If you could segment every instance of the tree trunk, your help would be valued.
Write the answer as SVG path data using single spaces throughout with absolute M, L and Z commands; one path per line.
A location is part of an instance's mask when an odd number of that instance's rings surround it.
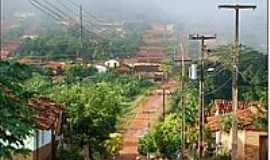
M 89 145 L 87 144 L 83 146 L 84 158 L 84 160 L 91 160 L 90 157 L 89 149 Z

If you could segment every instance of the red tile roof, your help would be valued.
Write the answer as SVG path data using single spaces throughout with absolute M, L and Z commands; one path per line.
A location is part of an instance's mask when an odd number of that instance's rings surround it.
M 30 99 L 28 104 L 29 106 L 34 108 L 36 112 L 36 116 L 37 124 L 38 128 L 42 130 L 48 130 L 52 129 L 53 130 L 57 130 L 59 126 L 60 128 L 61 118 L 62 114 L 64 110 L 64 108 L 62 104 L 56 103 L 51 100 L 47 98 L 41 97 L 37 97 L 39 98 L 34 98 Z
M 216 99 L 214 102 L 214 104 L 211 111 L 211 115 L 215 115 L 215 114 L 218 109 L 219 113 L 219 114 L 223 114 L 225 113 L 232 112 L 232 101 L 230 100 L 220 99 Z M 260 106 L 262 105 L 261 102 L 257 101 L 239 101 L 238 104 L 238 109 L 243 109 L 253 106 Z
M 43 130 L 54 130 L 59 131 L 61 126 L 62 120 L 62 114 L 64 111 L 64 106 L 61 104 L 57 103 L 53 101 L 48 98 L 44 97 L 32 97 L 34 98 L 30 98 L 28 102 L 28 106 L 33 108 L 36 115 L 34 117 L 36 118 L 36 122 L 38 129 Z M 16 100 L 18 99 L 9 89 L 5 88 L 4 89 L 5 93 L 7 96 Z
M 263 106 L 262 103 L 261 103 L 257 101 L 240 101 L 239 104 L 237 114 L 238 121 L 242 123 L 245 130 L 252 129 L 254 130 L 254 126 L 253 128 L 252 125 L 254 121 L 257 117 L 261 116 L 259 114 L 258 108 L 260 108 Z M 207 123 L 209 126 L 211 131 L 216 131 L 220 129 L 219 126 L 224 120 L 224 114 L 227 113 L 231 113 L 232 111 L 232 102 L 228 100 L 215 100 L 214 107 L 212 108 L 214 108 L 212 112 L 215 112 L 218 110 L 220 114 L 216 115 L 213 113 L 212 114 L 211 116 L 207 117 Z

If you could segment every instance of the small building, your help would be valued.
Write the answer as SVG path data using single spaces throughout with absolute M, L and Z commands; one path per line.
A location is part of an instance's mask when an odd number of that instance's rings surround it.
M 109 68 L 116 68 L 120 67 L 120 62 L 116 60 L 112 59 L 110 60 L 109 60 L 104 63 L 106 67 L 107 66 Z
M 55 102 L 47 98 L 41 97 L 34 97 L 36 98 L 31 98 L 28 103 L 29 107 L 31 107 L 35 110 L 36 114 L 35 119 L 36 117 L 37 127 L 38 128 L 35 132 L 34 135 L 24 140 L 25 146 L 23 146 L 33 152 L 26 156 L 20 155 L 14 155 L 13 159 L 16 160 L 46 160 L 55 158 L 56 141 L 60 138 L 59 137 L 61 133 L 62 120 L 62 116 L 64 111 L 64 108 L 62 104 L 55 103 Z
M 107 72 L 107 68 L 105 66 L 101 65 L 95 65 L 95 67 L 98 71 L 98 73 L 102 73 Z
M 161 71 L 160 67 L 161 65 L 157 63 L 135 63 L 133 64 L 129 64 L 130 67 L 134 69 L 132 70 L 135 72 L 159 72 Z
M 267 110 L 264 110 L 263 104 L 257 101 L 240 101 L 238 106 L 238 110 L 237 115 L 238 121 L 241 126 L 238 130 L 238 160 L 266 160 L 268 156 L 268 135 L 266 129 L 259 129 L 254 127 L 253 122 L 258 118 L 262 117 L 266 117 Z M 232 101 L 226 100 L 215 100 L 213 108 L 212 113 L 207 119 L 207 123 L 210 129 L 214 133 L 213 135 L 215 139 L 216 146 L 217 152 L 221 150 L 231 151 L 232 134 L 231 129 L 227 131 L 224 130 L 221 125 L 224 121 L 226 113 L 232 113 Z

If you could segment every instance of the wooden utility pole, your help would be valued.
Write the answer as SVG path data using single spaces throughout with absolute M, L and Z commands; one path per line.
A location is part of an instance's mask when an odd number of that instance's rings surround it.
M 165 120 L 166 112 L 166 101 L 165 103 L 166 97 L 166 91 L 164 87 L 163 86 L 162 92 L 163 90 L 163 107 L 162 111 L 163 115 L 163 120 Z
M 33 156 L 33 160 L 39 160 L 39 132 L 37 129 L 35 132 L 35 147 L 36 145 L 35 150 L 35 156 Z
M 239 37 L 240 37 L 239 32 L 239 13 L 240 9 L 256 9 L 256 6 L 252 5 L 241 5 L 237 4 L 235 5 L 219 5 L 218 8 L 222 8 L 231 9 L 235 10 L 236 15 L 235 20 L 235 38 L 233 51 L 232 58 L 233 64 L 233 68 L 232 91 L 232 103 L 233 113 L 232 132 L 232 150 L 231 157 L 232 155 L 232 160 L 236 160 L 237 158 L 237 154 L 238 146 L 237 148 L 238 134 L 238 130 L 237 125 L 238 127 L 237 120 L 238 100 L 238 85 L 237 87 L 238 81 L 238 74 L 239 70 L 238 65 L 238 60 L 240 44 Z
M 184 97 L 184 80 L 185 72 L 184 55 L 184 50 L 182 44 L 180 44 L 181 60 L 181 79 L 180 84 L 181 96 L 181 100 L 182 116 L 182 128 L 181 126 L 182 131 L 181 135 L 182 139 L 182 146 L 181 150 L 182 150 L 181 158 L 184 159 L 185 145 L 185 114 Z
M 200 40 L 201 42 L 201 47 L 200 64 L 200 72 L 199 89 L 199 105 L 200 103 L 199 112 L 199 142 L 198 140 L 199 155 L 200 159 L 202 158 L 203 150 L 203 130 L 205 119 L 204 113 L 205 109 L 204 104 L 204 83 L 204 54 L 205 56 L 206 48 L 205 41 L 208 40 L 216 39 L 216 35 L 212 36 L 202 35 L 197 34 L 195 35 L 190 35 L 189 38 L 191 40 Z

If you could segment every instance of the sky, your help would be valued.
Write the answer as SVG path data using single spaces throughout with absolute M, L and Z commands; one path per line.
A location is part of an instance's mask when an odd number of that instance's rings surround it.
M 150 22 L 154 22 L 161 21 L 165 23 L 171 23 L 178 24 L 184 28 L 185 28 L 186 32 L 195 33 L 217 33 L 220 41 L 232 39 L 233 38 L 234 24 L 234 15 L 233 11 L 227 10 L 221 10 L 217 8 L 217 4 L 241 3 L 239 4 L 253 4 L 257 6 L 256 10 L 241 11 L 241 39 L 243 43 L 246 43 L 254 47 L 264 48 L 266 47 L 267 19 L 267 0 L 47 0 L 53 2 L 61 1 L 71 5 L 68 1 L 72 1 L 78 4 L 82 4 L 84 9 L 85 9 L 100 17 L 115 18 L 118 20 L 142 20 Z M 28 0 L 3 0 L 3 8 L 4 14 L 7 18 L 15 12 L 33 10 L 35 9 L 29 4 Z

